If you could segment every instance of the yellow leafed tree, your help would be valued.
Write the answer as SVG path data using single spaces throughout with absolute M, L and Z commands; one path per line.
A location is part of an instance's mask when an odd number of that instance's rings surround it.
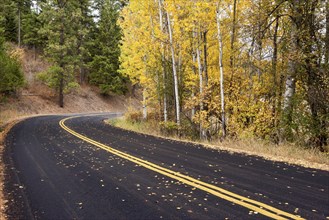
M 142 87 L 144 92 L 144 105 L 155 111 L 163 121 L 174 121 L 191 136 L 209 139 L 226 136 L 223 129 L 225 121 L 228 136 L 247 137 L 256 137 L 278 141 L 303 130 L 305 135 L 310 127 L 303 121 L 295 119 L 293 115 L 301 112 L 293 110 L 297 103 L 307 102 L 306 106 L 311 106 L 312 100 L 305 98 L 310 92 L 307 88 L 314 88 L 314 82 L 308 82 L 302 76 L 317 78 L 314 74 L 315 63 L 320 72 L 328 68 L 322 59 L 316 60 L 309 58 L 317 53 L 306 43 L 308 37 L 324 35 L 322 27 L 307 23 L 306 16 L 314 16 L 314 22 L 320 22 L 321 12 L 315 10 L 325 6 L 321 3 L 313 4 L 312 9 L 310 5 L 301 4 L 291 1 L 263 0 L 146 0 L 140 1 L 132 0 L 122 11 L 121 25 L 124 36 L 122 43 L 121 71 L 131 79 L 133 83 Z M 311 120 L 314 126 L 320 126 L 314 135 L 323 139 L 322 144 L 327 142 L 328 136 L 322 134 L 328 130 L 324 127 L 327 111 L 322 104 L 309 112 L 306 108 L 302 110 L 305 121 Z M 292 84 L 293 90 L 288 86 L 289 78 L 299 82 L 299 88 Z M 316 42 L 312 47 L 326 46 L 325 40 Z M 297 25 L 311 31 L 305 32 L 293 28 Z M 305 19 L 298 16 L 298 12 L 307 12 Z M 326 91 L 318 89 L 319 98 Z M 324 80 L 321 86 L 328 87 L 328 82 Z M 289 100 L 289 109 L 284 107 Z M 317 117 L 320 111 L 323 118 Z M 289 124 L 285 118 L 290 118 Z M 295 42 L 302 42 L 298 46 Z M 311 59 L 314 64 L 309 64 Z

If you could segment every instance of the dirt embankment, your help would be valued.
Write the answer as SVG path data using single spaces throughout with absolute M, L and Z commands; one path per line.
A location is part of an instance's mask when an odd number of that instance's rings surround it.
M 64 96 L 64 108 L 60 108 L 57 103 L 58 97 L 57 92 L 45 85 L 37 79 L 37 75 L 42 72 L 46 71 L 49 65 L 42 57 L 34 55 L 33 51 L 15 48 L 14 52 L 21 61 L 26 83 L 25 87 L 19 91 L 16 98 L 10 98 L 4 102 L 0 103 L 0 124 L 5 122 L 12 118 L 34 114 L 72 113 L 83 112 L 125 111 L 128 107 L 138 108 L 140 107 L 139 94 L 121 96 L 115 95 L 103 96 L 99 94 L 98 88 L 85 84 L 81 85 L 78 89 L 72 91 Z

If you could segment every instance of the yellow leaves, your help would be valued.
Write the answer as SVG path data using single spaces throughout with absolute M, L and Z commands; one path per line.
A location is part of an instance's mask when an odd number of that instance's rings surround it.
M 204 111 L 199 111 L 195 114 L 193 118 L 192 118 L 195 123 L 197 124 L 201 124 L 201 127 L 204 129 L 208 129 L 210 127 L 210 123 L 208 119 L 208 115 L 207 111 L 202 110 Z
M 25 49 L 21 48 L 15 47 L 17 48 L 12 49 L 9 54 L 10 57 L 20 61 L 22 61 L 25 55 L 24 50 Z
M 184 114 L 194 109 L 195 114 L 193 119 L 194 123 L 201 123 L 204 129 L 210 129 L 213 123 L 220 123 L 221 117 L 221 112 L 219 86 L 219 57 L 216 13 L 218 1 L 210 0 L 168 0 L 162 1 L 163 7 L 159 8 L 159 0 L 147 0 L 141 1 L 131 0 L 129 5 L 123 10 L 121 15 L 123 18 L 120 22 L 124 35 L 121 48 L 122 52 L 121 59 L 121 72 L 130 77 L 134 83 L 138 83 L 147 90 L 148 104 L 152 104 L 159 109 L 158 102 L 163 96 L 163 90 L 167 89 L 168 99 L 173 97 L 172 91 L 173 83 L 171 78 L 172 65 L 166 15 L 169 14 L 173 33 L 173 43 L 176 58 L 181 90 L 181 97 Z M 272 100 L 268 98 L 272 91 L 274 81 L 271 71 L 269 60 L 262 59 L 258 61 L 255 54 L 250 55 L 249 50 L 251 38 L 249 27 L 255 18 L 248 11 L 252 2 L 248 0 L 237 1 L 236 25 L 235 39 L 232 46 L 233 1 L 224 0 L 220 1 L 223 48 L 224 83 L 226 107 L 228 118 L 228 128 L 240 134 L 244 129 L 248 133 L 259 135 L 268 134 L 272 118 Z M 196 57 L 196 48 L 200 50 L 201 67 L 203 74 L 204 93 L 200 95 L 200 82 Z M 209 87 L 205 86 L 204 52 L 204 45 L 207 50 L 207 74 Z M 167 78 L 166 88 L 163 88 L 164 81 L 162 76 L 163 66 L 162 59 L 166 60 L 164 64 Z M 264 48 L 271 48 L 272 39 L 262 42 Z M 282 64 L 278 64 L 278 71 L 284 68 Z M 206 32 L 207 40 L 206 46 L 203 39 Z M 234 68 L 231 68 L 231 61 L 234 57 Z M 161 20 L 159 13 L 161 9 L 163 16 Z M 204 109 L 200 110 L 201 99 Z

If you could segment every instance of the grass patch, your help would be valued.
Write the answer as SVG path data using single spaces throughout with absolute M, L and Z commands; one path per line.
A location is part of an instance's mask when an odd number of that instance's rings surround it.
M 119 118 L 111 119 L 107 120 L 107 123 L 111 124 L 113 126 L 128 130 L 133 131 L 140 133 L 151 134 L 149 135 L 159 136 L 161 135 L 160 130 L 160 129 L 155 127 L 155 126 L 148 122 L 147 121 L 131 122 L 127 120 L 123 117 Z
M 261 156 L 262 157 L 269 160 L 278 161 L 302 166 L 312 168 L 325 170 L 329 171 L 329 154 L 321 152 L 317 149 L 310 149 L 301 147 L 294 144 L 282 144 L 278 145 L 259 140 L 248 138 L 244 139 L 235 139 L 237 140 L 228 139 L 221 141 L 198 141 L 192 143 L 201 143 L 206 147 L 221 150 L 225 150 L 231 152 L 243 153 L 249 155 Z M 141 133 L 153 135 L 155 136 L 188 142 L 193 142 L 190 140 L 174 136 L 162 135 L 160 129 L 159 122 L 153 121 L 143 121 L 132 122 L 123 117 L 119 118 L 111 119 L 106 122 L 116 127 Z
M 16 110 L 14 106 L 10 106 L 10 105 L 3 109 L 0 108 L 0 129 L 4 129 L 2 128 L 8 123 L 22 116 L 24 116 L 25 115 L 21 113 Z
M 5 215 L 5 211 L 7 207 L 7 200 L 5 200 L 3 189 L 4 183 L 3 185 L 4 179 L 4 171 L 5 169 L 3 159 L 4 149 L 5 151 L 4 143 L 5 137 L 11 128 L 15 123 L 15 119 L 19 117 L 20 115 L 16 110 L 11 108 L 7 109 L 4 109 L 1 105 L 0 108 L 0 208 L 0 219 L 7 219 L 7 216 Z

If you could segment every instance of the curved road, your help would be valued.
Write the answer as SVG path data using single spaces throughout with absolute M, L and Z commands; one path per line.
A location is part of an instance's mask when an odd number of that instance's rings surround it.
M 10 201 L 8 212 L 9 219 L 214 219 L 329 219 L 329 172 L 289 165 L 265 160 L 261 158 L 208 149 L 196 145 L 167 140 L 126 131 L 105 124 L 103 120 L 112 117 L 116 117 L 115 113 L 73 117 L 65 116 L 44 116 L 27 119 L 15 125 L 6 138 L 6 149 L 4 160 L 6 165 L 5 176 L 5 192 Z

